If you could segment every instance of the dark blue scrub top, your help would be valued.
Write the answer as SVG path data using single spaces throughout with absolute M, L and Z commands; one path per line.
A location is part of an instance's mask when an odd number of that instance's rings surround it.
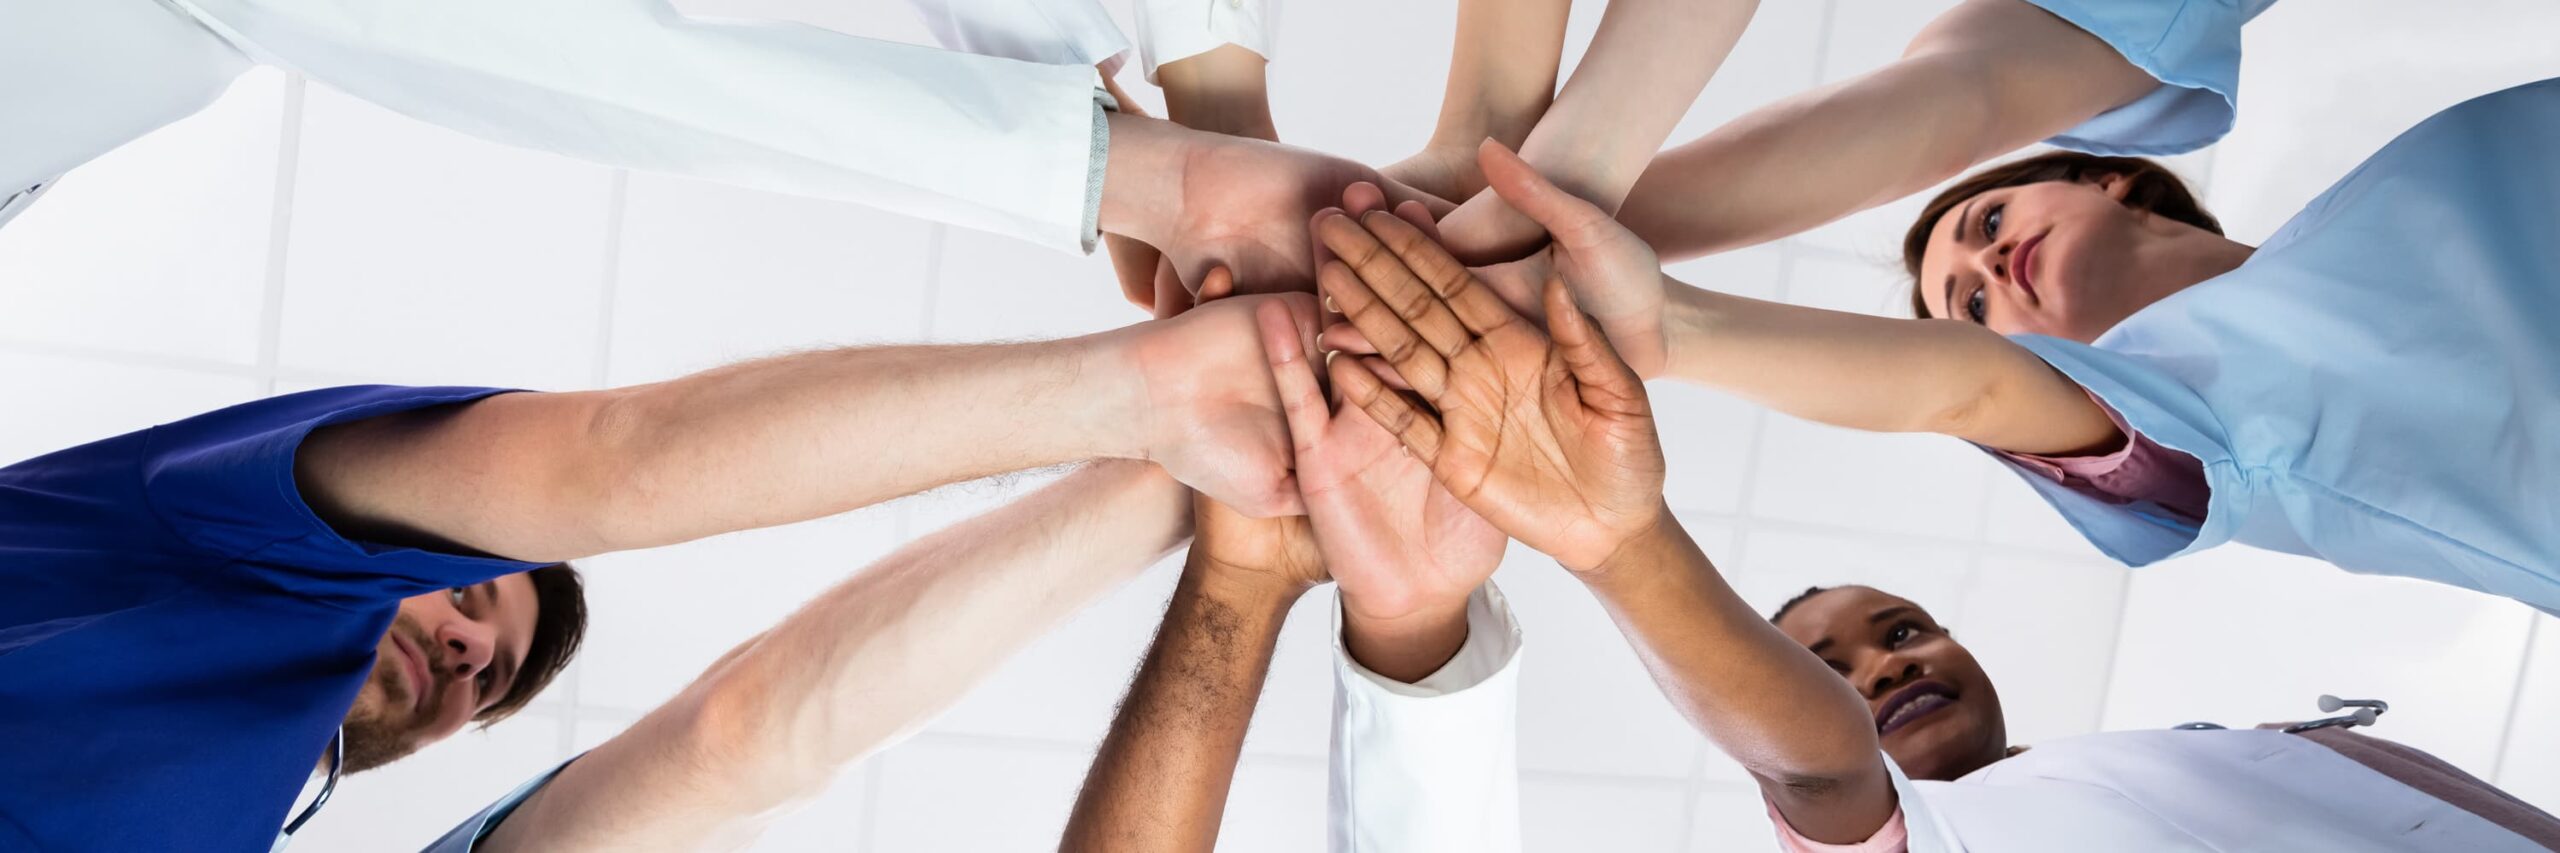
M 344 539 L 314 515 L 296 489 L 293 459 L 303 438 L 318 426 L 486 397 L 499 389 L 362 386 L 321 390 L 266 399 L 31 459 L 0 470 L 0 850 L 89 851 L 266 851 L 350 705 L 402 598 L 536 568 L 536 564 L 380 546 Z

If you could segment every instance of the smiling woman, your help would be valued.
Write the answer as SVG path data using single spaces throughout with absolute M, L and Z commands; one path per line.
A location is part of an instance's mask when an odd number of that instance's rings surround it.
M 1939 832 L 1960 827 L 1965 849 L 2057 849 L 2056 840 L 2076 836 L 2137 840 L 2125 849 L 2189 849 L 2215 838 L 2215 826 L 2240 817 L 2247 826 L 2286 826 L 2305 849 L 2525 849 L 2526 838 L 2545 845 L 2560 839 L 2560 821 L 2421 751 L 2341 729 L 2117 732 L 2067 738 L 2034 750 L 2008 744 L 2004 711 L 1991 679 L 1964 645 L 1920 605 L 1881 590 L 1855 585 L 1810 588 L 1778 609 L 1769 620 L 1840 673 L 1874 711 L 1881 747 L 1896 772 L 1898 814 L 1879 837 L 1901 838 L 1906 849 L 1938 849 Z M 1807 839 L 1783 819 L 1776 821 L 1782 842 L 1791 852 L 1833 849 Z M 2382 828 L 2371 814 L 2395 812 L 2426 816 Z M 2366 815 L 2339 817 L 2343 803 L 2356 803 Z M 2323 793 L 2307 798 L 2300 789 L 2316 781 Z M 2335 847 L 2313 840 L 2342 839 Z

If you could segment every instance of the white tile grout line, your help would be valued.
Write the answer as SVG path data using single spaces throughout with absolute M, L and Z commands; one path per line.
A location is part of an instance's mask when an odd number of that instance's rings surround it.
M 2528 679 L 2537 645 L 2538 632 L 2545 618 L 2537 611 L 2528 614 L 2528 628 L 2524 641 L 2524 652 L 2520 657 L 2515 680 L 2515 688 L 2510 700 L 2510 706 L 2499 737 L 2497 750 L 2491 764 L 2489 777 L 2493 784 L 2504 785 L 2503 772 L 2524 703 Z
M 290 232 L 297 182 L 300 141 L 307 80 L 297 73 L 286 76 L 279 131 L 274 194 L 271 204 L 270 234 L 260 319 L 260 338 L 255 377 L 259 382 L 261 397 L 274 395 L 277 385 Z
M 598 284 L 598 304 L 596 346 L 590 368 L 589 385 L 601 389 L 609 382 L 614 339 L 613 333 L 620 264 L 622 237 L 627 205 L 629 173 L 627 169 L 614 169 L 611 174 L 602 249 L 603 256 Z M 570 708 L 583 710 L 583 666 L 573 665 L 563 671 L 560 682 L 552 688 L 561 692 Z M 560 758 L 566 759 L 576 751 L 576 723 L 561 729 L 558 746 Z
M 925 265 L 921 285 L 924 291 L 919 314 L 917 340 L 927 343 L 934 343 L 937 320 L 937 304 L 942 290 L 943 258 L 949 231 L 949 225 L 937 222 L 930 225 L 925 248 Z M 864 790 L 858 811 L 859 817 L 858 836 L 853 849 L 858 853 L 868 853 L 877 849 L 880 800 L 885 781 L 884 763 L 876 753 L 863 767 Z M 918 536 L 915 501 L 899 500 L 891 505 L 893 534 L 899 542 L 907 542 Z

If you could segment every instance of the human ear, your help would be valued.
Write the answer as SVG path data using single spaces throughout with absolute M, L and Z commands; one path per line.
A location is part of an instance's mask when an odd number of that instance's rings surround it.
M 2083 179 L 2083 182 L 2115 201 L 2122 203 L 2128 198 L 2135 182 L 2130 176 L 2112 173 L 2099 173 Z

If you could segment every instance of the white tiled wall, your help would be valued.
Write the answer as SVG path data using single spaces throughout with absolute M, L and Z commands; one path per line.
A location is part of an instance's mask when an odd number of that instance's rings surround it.
M 219 105 L 85 167 L 0 236 L 0 386 L 14 415 L 0 422 L 0 454 L 11 459 L 258 396 L 348 381 L 515 384 L 560 389 L 649 381 L 749 356 L 848 342 L 1054 338 L 1138 320 L 1117 298 L 1106 262 L 866 210 L 595 167 L 457 137 L 270 70 L 247 76 Z M 2560 627 L 2513 604 L 2449 589 L 2351 575 L 2239 548 L 2131 574 L 2100 559 L 2013 478 L 1953 441 L 1853 434 L 1774 416 L 1709 390 L 1658 388 L 1673 475 L 1668 498 L 1744 593 L 1765 610 L 1812 583 L 1870 582 L 1914 597 L 1954 626 L 1998 680 L 2018 740 L 2208 719 L 2237 724 L 2309 715 L 2316 693 L 2371 694 L 2395 703 L 2379 734 L 2421 745 L 2546 807 L 2559 804 Z M 1049 479 L 1038 473 L 953 488 L 823 522 L 593 560 L 591 650 L 548 697 L 517 719 L 349 783 L 297 849 L 384 850 L 420 843 L 527 775 L 616 733 L 734 643 L 894 545 Z M 760 850 L 1015 851 L 1048 847 L 1174 579 L 1162 565 L 1033 646 L 920 736 L 852 769 L 813 805 L 778 822 Z M 2479 0 L 2455 13 L 2389 0 L 2281 3 L 2250 32 L 2240 129 L 2210 153 L 2179 159 L 2241 238 L 2254 239 L 2402 126 L 2466 96 L 2560 71 L 2560 9 L 2543 0 Z M 1500 575 L 1528 631 L 1521 702 L 1524 826 L 1530 850 L 1771 850 L 1757 793 L 1671 709 L 1596 603 L 1537 555 L 1515 548 Z M 1454 4 L 1302 0 L 1283 15 L 1274 104 L 1285 138 L 1376 163 L 1402 158 L 1426 136 L 1436 109 Z M 1293 613 L 1229 803 L 1227 850 L 1300 852 L 1321 846 L 1329 682 L 1325 593 Z M 1766 101 L 1883 64 L 1947 0 L 1764 1 L 1752 31 L 1677 133 L 1684 139 Z M 1894 247 L 1914 201 L 1775 244 L 1675 266 L 1681 278 L 1746 295 L 1886 314 L 1900 310 Z M 899 5 L 777 0 L 700 0 L 690 10 L 794 18 L 878 37 L 918 40 L 922 29 Z M 1567 61 L 1578 57 L 1603 4 L 1577 3 Z

